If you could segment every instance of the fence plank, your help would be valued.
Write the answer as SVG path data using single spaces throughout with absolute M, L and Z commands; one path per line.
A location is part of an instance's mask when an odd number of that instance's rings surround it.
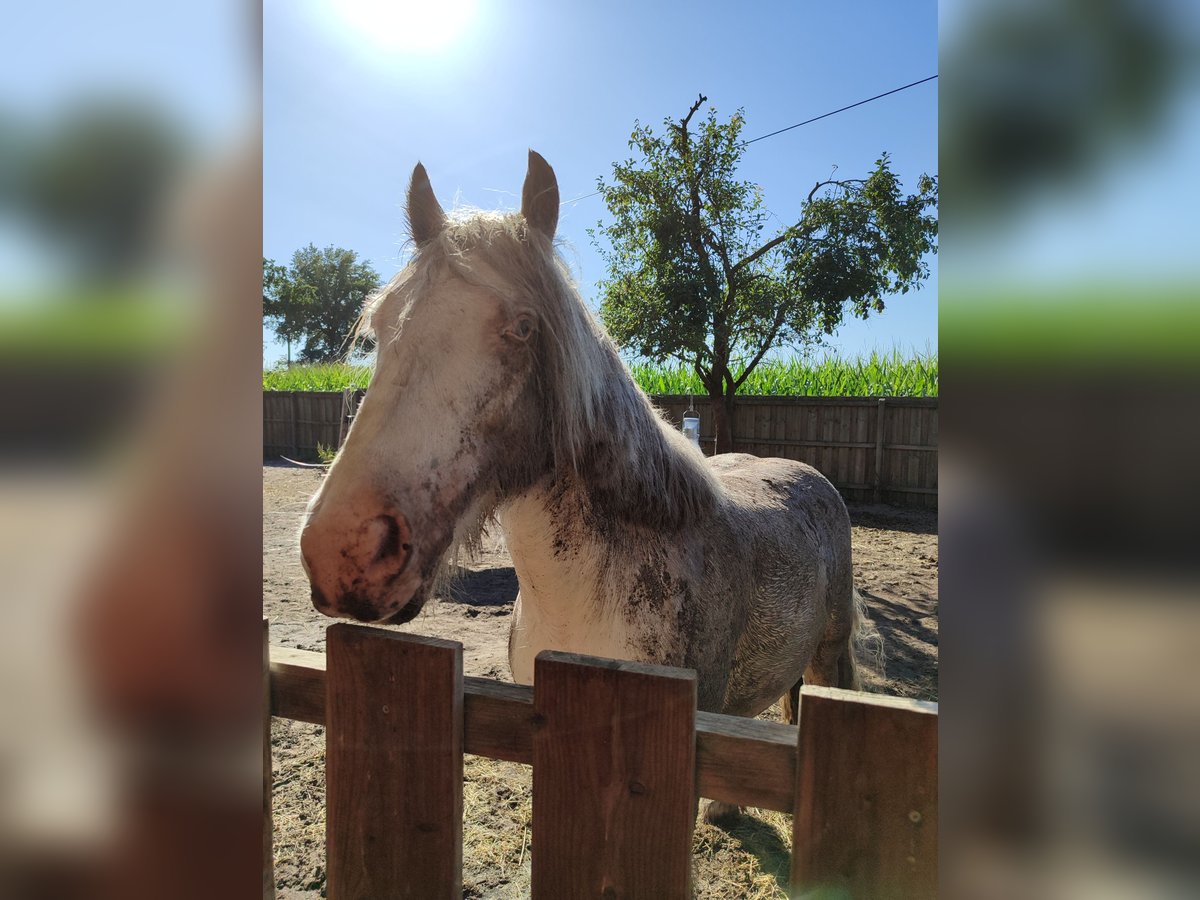
M 270 650 L 271 688 L 271 715 L 287 719 L 325 726 L 326 694 L 326 658 L 324 653 L 272 646 Z
M 466 752 L 490 758 L 528 764 L 532 763 L 532 742 L 533 690 L 528 686 L 504 683 L 468 676 L 465 680 L 464 739 Z
M 276 895 L 275 886 L 273 854 L 273 774 L 271 744 L 270 662 L 269 622 L 264 618 L 262 637 L 262 690 L 263 716 L 262 739 L 263 743 L 262 760 L 263 765 L 262 882 L 262 900 L 275 900 Z
M 700 796 L 732 804 L 790 812 L 793 801 L 797 730 L 796 726 L 697 711 L 696 718 L 697 744 L 697 783 Z
M 878 401 L 878 413 L 876 427 L 876 434 L 873 479 L 873 492 L 872 496 L 873 502 L 877 503 L 881 501 L 884 483 L 883 456 L 884 451 L 886 398 L 880 397 Z
M 705 798 L 791 813 L 794 803 L 796 728 L 771 722 L 696 712 L 696 760 L 698 791 Z M 530 687 L 465 676 L 464 681 L 464 749 L 467 753 L 525 764 L 533 763 L 533 693 Z M 322 653 L 271 646 L 271 709 L 274 716 L 321 725 L 325 724 L 325 657 Z
M 536 657 L 534 687 L 537 724 L 534 734 L 532 890 L 533 898 L 690 898 L 691 838 L 695 812 L 695 672 L 546 651 Z
M 886 698 L 835 689 L 803 686 L 801 696 L 792 869 L 793 890 L 805 894 L 828 890 L 831 895 L 885 899 L 935 897 L 937 892 L 937 705 L 894 698 Z
M 328 661 L 326 715 L 327 887 L 330 900 L 390 897 L 461 898 L 463 732 L 462 644 L 339 623 L 327 630 Z

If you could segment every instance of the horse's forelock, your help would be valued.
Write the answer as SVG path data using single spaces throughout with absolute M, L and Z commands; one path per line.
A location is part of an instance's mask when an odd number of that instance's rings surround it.
M 456 211 L 454 220 L 435 240 L 420 250 L 421 264 L 430 264 L 435 257 L 444 260 L 457 275 L 490 291 L 515 308 L 528 307 L 536 313 L 543 352 L 537 375 L 541 389 L 548 402 L 556 464 L 573 466 L 597 422 L 597 409 L 613 367 L 604 346 L 609 339 L 600 331 L 578 295 L 566 266 L 543 235 L 529 228 L 522 215 L 506 214 Z

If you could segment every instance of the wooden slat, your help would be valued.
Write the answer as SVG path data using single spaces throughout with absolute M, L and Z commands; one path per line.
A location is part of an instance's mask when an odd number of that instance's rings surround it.
M 293 455 L 298 457 L 300 448 L 297 427 L 297 421 L 300 417 L 299 410 L 299 402 L 298 395 L 293 394 L 291 398 L 291 416 L 292 420 L 290 424 L 290 441 Z
M 326 693 L 326 656 L 322 653 L 277 646 L 271 646 L 270 651 L 271 693 L 271 715 L 287 719 L 321 725 L 325 725 Z
M 467 677 L 465 681 L 465 751 L 472 754 L 531 765 L 533 759 L 533 689 L 528 686 L 503 683 L 481 678 Z
M 535 661 L 535 707 L 539 722 L 534 734 L 532 892 L 533 898 L 691 898 L 691 838 L 695 812 L 695 729 L 696 678 L 692 671 L 543 651 Z
M 358 898 L 461 898 L 463 733 L 462 647 L 459 643 L 346 624 L 335 624 L 327 630 L 329 669 L 327 675 L 326 798 L 327 891 L 331 900 Z
M 270 662 L 269 623 L 264 618 L 262 637 L 262 687 L 263 717 L 262 738 L 263 746 L 262 757 L 263 803 L 262 844 L 262 900 L 275 900 L 275 886 L 273 852 L 273 806 L 272 801 L 273 773 L 271 746 Z
M 697 751 L 697 785 L 700 796 L 740 806 L 748 806 L 790 812 L 794 801 L 795 767 L 797 727 L 767 721 L 696 712 Z
M 862 897 L 904 900 L 937 896 L 937 717 L 935 704 L 807 686 L 802 687 L 793 839 L 792 884 L 796 894 Z
M 878 413 L 876 423 L 876 434 L 873 476 L 873 502 L 880 502 L 885 481 L 885 475 L 883 465 L 883 457 L 884 447 L 886 398 L 880 397 L 878 401 Z
M 698 712 L 696 717 L 698 789 L 702 797 L 791 813 L 794 797 L 796 728 L 770 722 Z M 532 764 L 533 693 L 530 687 L 471 677 L 464 677 L 464 749 L 467 753 L 525 764 Z M 323 725 L 325 720 L 325 659 L 324 654 L 274 646 L 272 650 L 272 713 L 279 717 Z

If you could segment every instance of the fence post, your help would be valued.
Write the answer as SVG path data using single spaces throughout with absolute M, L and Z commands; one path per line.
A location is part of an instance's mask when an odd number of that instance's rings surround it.
M 882 498 L 883 468 L 886 398 L 879 397 L 877 407 L 876 439 L 873 487 L 873 503 L 880 503 Z
M 292 459 L 299 459 L 300 455 L 300 451 L 298 439 L 299 417 L 299 405 L 298 394 L 291 391 L 290 396 L 291 401 L 290 432 Z
M 272 801 L 273 775 L 271 745 L 270 661 L 269 634 L 269 622 L 264 618 L 262 633 L 262 686 L 263 720 L 262 736 L 263 744 L 263 780 L 262 895 L 265 900 L 275 900 L 275 886 L 273 856 L 273 822 Z
M 693 671 L 543 651 L 535 661 L 534 698 L 532 896 L 537 900 L 571 897 L 691 898 L 691 834 L 696 810 L 695 737 L 696 678 Z
M 805 685 L 801 692 L 795 811 L 793 829 L 792 888 L 796 896 L 846 896 L 898 900 L 937 896 L 937 714 L 935 704 Z
M 326 720 L 327 892 L 331 900 L 354 898 L 462 898 L 463 693 L 462 644 L 345 624 L 334 624 L 327 631 Z

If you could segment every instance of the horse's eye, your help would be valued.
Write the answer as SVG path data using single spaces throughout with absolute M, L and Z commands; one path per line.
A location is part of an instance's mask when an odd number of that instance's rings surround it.
M 534 332 L 534 324 L 531 318 L 524 316 L 520 316 L 513 324 L 506 333 L 511 336 L 520 340 L 527 340 Z

